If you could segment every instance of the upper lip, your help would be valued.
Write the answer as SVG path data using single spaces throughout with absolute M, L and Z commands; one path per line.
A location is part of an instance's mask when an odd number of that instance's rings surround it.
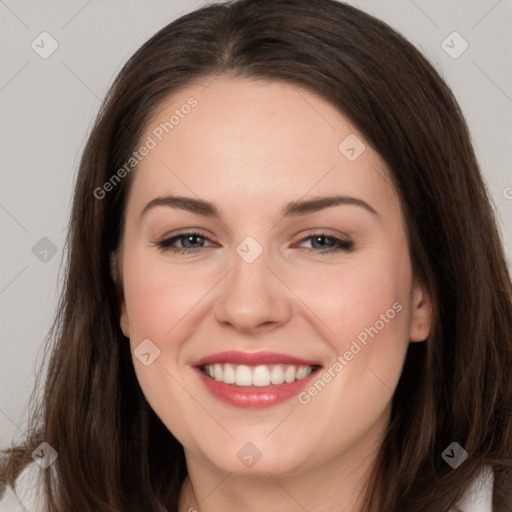
M 286 354 L 271 352 L 256 352 L 224 351 L 207 356 L 192 363 L 192 366 L 197 367 L 207 365 L 227 363 L 237 364 L 242 364 L 250 366 L 277 364 L 287 364 L 303 366 L 322 366 L 318 361 L 307 360 Z

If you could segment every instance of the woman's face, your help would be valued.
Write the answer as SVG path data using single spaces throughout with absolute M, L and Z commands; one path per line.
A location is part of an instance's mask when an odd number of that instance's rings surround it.
M 199 464 L 241 474 L 291 474 L 340 460 L 357 460 L 376 449 L 388 424 L 392 395 L 398 381 L 409 342 L 425 340 L 430 328 L 430 299 L 413 277 L 401 205 L 385 163 L 349 121 L 328 102 L 307 91 L 288 84 L 221 77 L 209 84 L 188 87 L 166 99 L 148 124 L 139 146 L 144 145 L 128 198 L 123 238 L 114 271 L 122 283 L 121 326 L 130 343 L 137 377 L 149 404 L 184 447 L 189 465 Z

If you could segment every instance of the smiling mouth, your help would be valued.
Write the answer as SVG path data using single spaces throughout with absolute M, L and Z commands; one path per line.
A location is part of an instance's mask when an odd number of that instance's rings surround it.
M 201 372 L 206 376 L 216 381 L 243 387 L 258 387 L 275 386 L 287 383 L 292 383 L 304 379 L 320 368 L 318 365 L 304 365 L 282 364 L 262 365 L 252 366 L 240 364 L 222 363 L 218 364 L 207 364 L 200 367 Z

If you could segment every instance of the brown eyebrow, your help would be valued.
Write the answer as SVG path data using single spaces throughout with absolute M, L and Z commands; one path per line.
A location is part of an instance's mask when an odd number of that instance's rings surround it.
M 292 217 L 310 214 L 326 208 L 341 205 L 352 205 L 361 207 L 375 215 L 379 216 L 378 212 L 366 202 L 360 199 L 349 196 L 334 195 L 332 196 L 322 197 L 311 199 L 294 201 L 286 204 L 282 211 L 282 217 Z M 220 218 L 220 213 L 214 204 L 204 200 L 181 196 L 175 196 L 170 195 L 155 198 L 146 205 L 141 213 L 141 217 L 149 210 L 157 206 L 165 206 L 184 210 L 199 215 L 207 217 Z

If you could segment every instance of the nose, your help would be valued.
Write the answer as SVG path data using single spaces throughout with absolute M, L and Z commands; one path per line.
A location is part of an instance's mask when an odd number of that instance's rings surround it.
M 276 276 L 280 273 L 270 267 L 265 250 L 253 263 L 248 263 L 235 253 L 233 267 L 223 281 L 222 287 L 215 306 L 215 316 L 219 323 L 230 326 L 243 333 L 250 334 L 271 330 L 286 323 L 290 318 L 292 311 L 292 294 L 280 278 Z

